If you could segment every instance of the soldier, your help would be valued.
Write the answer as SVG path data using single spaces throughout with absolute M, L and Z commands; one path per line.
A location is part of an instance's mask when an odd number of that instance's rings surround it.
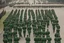
M 12 37 L 12 32 L 10 31 L 8 31 L 8 36 L 11 37 Z
M 14 26 L 13 30 L 17 32 L 17 25 L 14 25 Z
M 47 30 L 45 28 L 45 26 L 41 26 L 42 31 L 43 31 Z
M 35 27 L 33 27 L 33 34 L 35 34 L 35 31 L 38 29 Z
M 48 29 L 47 28 L 46 35 L 47 37 L 50 33 Z
M 8 42 L 11 43 L 12 43 L 12 37 L 10 36 L 8 36 Z
M 53 30 L 53 34 L 55 31 L 55 23 L 52 23 Z
M 15 32 L 12 32 L 13 36 L 14 38 L 16 34 L 17 36 L 17 31 L 13 31 Z
M 38 30 L 41 30 L 42 28 L 42 26 L 40 25 L 38 25 Z
M 40 36 L 41 38 L 42 32 L 41 34 L 41 30 L 38 30 L 38 36 Z
M 30 43 L 30 37 L 28 37 L 28 34 L 25 40 L 26 40 L 26 43 Z
M 27 30 L 28 30 L 28 33 L 30 37 L 31 31 L 31 27 L 29 26 Z
M 7 38 L 3 38 L 3 42 L 6 43 L 8 42 L 8 39 Z
M 61 43 L 61 38 L 59 34 L 57 38 L 56 36 L 54 40 L 55 40 L 55 43 Z
M 14 38 L 14 43 L 19 43 L 19 39 L 20 39 L 16 34 Z
M 41 43 L 46 43 L 46 40 L 45 35 L 43 35 L 41 41 Z
M 55 33 L 55 37 L 58 37 L 60 34 L 59 33 Z
M 7 38 L 8 36 L 9 35 L 5 32 L 4 31 L 3 38 Z
M 51 39 L 52 40 L 50 36 L 48 34 L 47 41 L 48 39 L 47 43 L 51 43 Z
M 57 29 L 61 29 L 60 28 L 59 24 L 56 25 Z
M 47 29 L 49 26 L 49 18 L 47 18 Z
M 59 33 L 60 33 L 60 29 L 57 29 L 56 32 Z
M 10 23 L 8 26 L 10 27 L 10 31 L 12 31 L 13 26 L 14 25 Z
M 39 39 L 37 36 L 34 38 L 35 43 L 38 43 Z
M 45 36 L 47 34 L 45 33 L 47 32 L 43 31 L 40 33 Z
M 55 19 L 55 23 L 59 24 L 57 23 L 59 22 L 58 19 Z
M 22 32 L 22 28 L 18 26 L 18 29 L 19 37 L 22 37 L 22 33 L 21 35 Z
M 61 37 L 58 37 L 58 43 L 61 43 Z
M 26 32 L 26 26 L 23 26 L 23 32 L 25 38 Z
M 35 36 L 37 36 L 38 35 L 39 37 L 39 34 L 37 29 L 35 32 Z

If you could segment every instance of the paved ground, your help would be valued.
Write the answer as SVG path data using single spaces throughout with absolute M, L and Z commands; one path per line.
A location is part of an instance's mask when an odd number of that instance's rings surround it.
M 26 8 L 29 9 L 34 9 L 32 10 L 39 9 L 44 9 L 42 10 L 49 9 L 54 9 L 56 13 L 57 17 L 58 16 L 60 27 L 61 27 L 60 32 L 62 40 L 62 43 L 64 42 L 64 18 L 63 20 L 64 16 L 64 8 Z M 3 40 L 2 34 L 3 36 L 3 30 L 2 32 L 3 28 L 3 22 L 6 18 L 11 10 L 14 9 L 14 10 L 17 9 L 21 9 L 19 10 L 23 9 L 27 9 L 25 8 L 11 8 L 7 6 L 7 7 L 4 8 L 4 10 L 8 11 L 7 12 L 6 15 L 4 15 L 0 21 L 0 43 L 3 43 L 2 38 Z M 49 27 L 50 35 L 52 38 L 52 42 L 50 43 L 54 43 L 54 34 L 53 33 L 51 23 Z M 23 36 L 19 42 L 21 43 L 25 43 L 25 38 Z M 32 31 L 30 38 L 31 38 L 31 42 L 29 43 L 34 43 L 33 38 L 34 38 L 32 33 L 33 33 Z M 0 9 L 0 13 L 1 12 L 3 9 Z

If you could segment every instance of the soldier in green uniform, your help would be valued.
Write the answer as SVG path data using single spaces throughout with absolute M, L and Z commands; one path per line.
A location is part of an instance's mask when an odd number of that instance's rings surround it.
M 23 33 L 25 38 L 26 32 L 26 26 L 21 27 L 23 28 Z
M 38 30 L 38 36 L 40 36 L 41 38 L 42 32 L 41 34 L 41 30 Z
M 44 34 L 41 39 L 41 43 L 46 43 L 46 39 Z
M 31 27 L 29 26 L 27 30 L 30 37 L 31 31 Z
M 60 29 L 58 29 L 57 28 L 56 33 L 60 33 Z
M 6 43 L 8 42 L 7 35 L 8 37 L 7 33 L 4 32 L 3 37 L 3 42 Z
M 10 28 L 13 28 L 13 24 L 11 22 L 9 25 Z
M 17 25 L 14 25 L 13 30 L 17 32 Z
M 58 37 L 60 35 L 60 31 L 58 30 L 56 30 L 55 37 Z
M 50 33 L 48 29 L 47 28 L 46 35 L 47 37 Z
M 55 32 L 55 23 L 52 22 L 53 32 Z
M 22 28 L 18 26 L 18 29 L 19 37 L 22 37 Z
M 44 31 L 46 30 L 44 26 L 41 26 L 41 30 Z
M 15 32 L 12 32 L 13 37 L 15 37 L 17 35 L 17 31 L 13 31 Z
M 60 25 L 58 24 L 56 25 L 57 29 L 60 29 Z
M 33 27 L 33 33 L 35 36 L 35 31 L 38 29 L 35 27 Z
M 61 43 L 61 38 L 59 34 L 57 38 L 56 36 L 54 40 L 55 40 L 55 43 Z
M 6 32 L 7 32 L 7 31 L 9 27 L 5 26 L 7 27 L 4 27 L 3 31 Z
M 49 26 L 49 17 L 46 22 L 47 22 L 47 29 Z
M 60 34 L 59 33 L 55 33 L 55 37 L 58 37 Z
M 47 32 L 43 31 L 40 33 L 45 36 L 47 34 L 45 33 Z
M 14 43 L 19 43 L 19 39 L 20 39 L 16 34 L 14 38 Z
M 7 43 L 8 41 L 7 37 L 6 39 L 5 37 L 3 40 L 4 43 Z
M 38 30 L 37 30 L 35 31 L 34 32 L 34 36 L 38 36 L 37 35 L 39 36 Z
M 30 43 L 30 38 L 27 34 L 26 40 L 25 38 L 26 42 L 26 43 Z
M 38 43 L 39 39 L 37 36 L 34 38 L 35 43 Z
M 11 43 L 12 43 L 12 37 L 10 36 L 8 36 L 8 42 Z
M 51 39 L 52 40 L 50 36 L 48 34 L 47 39 L 47 43 L 51 43 Z
M 43 28 L 42 27 L 41 25 L 38 25 L 38 29 L 39 31 Z

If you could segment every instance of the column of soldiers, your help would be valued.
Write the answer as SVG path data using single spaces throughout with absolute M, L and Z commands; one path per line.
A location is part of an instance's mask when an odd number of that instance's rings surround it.
M 52 27 L 53 27 L 53 32 L 57 32 L 55 33 L 55 38 L 54 41 L 55 41 L 55 43 L 61 43 L 61 37 L 60 37 L 60 25 L 59 25 L 58 17 L 56 15 L 53 9 L 52 10 L 45 10 L 45 13 L 44 10 L 40 10 L 38 9 L 38 10 L 35 10 L 35 13 L 34 12 L 33 10 L 30 10 L 30 9 L 28 10 L 26 8 L 25 13 L 23 9 L 21 10 L 21 15 L 20 15 L 20 10 L 17 11 L 16 9 L 14 13 L 13 10 L 11 11 L 10 15 L 7 18 L 3 23 L 4 24 L 4 34 L 3 34 L 3 42 L 6 43 L 8 42 L 8 43 L 12 43 L 12 41 L 14 41 L 14 43 L 19 43 L 19 41 L 21 37 L 24 36 L 25 37 L 26 36 L 26 29 L 28 33 L 27 37 L 25 39 L 26 40 L 26 43 L 30 43 L 30 41 L 31 39 L 30 39 L 31 31 L 33 27 L 33 34 L 35 38 L 34 38 L 34 43 L 51 43 L 52 38 L 50 37 L 50 32 L 48 28 L 49 28 L 50 22 L 52 23 Z M 24 12 L 24 18 L 23 18 L 23 12 Z M 32 19 L 31 19 L 31 16 L 32 16 Z M 22 32 L 23 32 L 23 35 L 22 35 Z M 27 17 L 27 15 L 29 16 Z M 28 11 L 28 14 L 27 14 Z M 18 37 L 19 34 L 19 37 Z M 36 13 L 36 15 L 35 14 Z M 27 18 L 29 18 L 27 19 Z M 33 26 L 31 27 L 31 26 Z M 56 28 L 58 28 L 56 29 Z M 47 28 L 47 29 L 46 29 Z

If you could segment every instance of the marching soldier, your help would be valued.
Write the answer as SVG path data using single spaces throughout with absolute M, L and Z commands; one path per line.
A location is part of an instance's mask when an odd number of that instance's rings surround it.
M 19 37 L 22 37 L 22 28 L 18 26 L 18 29 Z
M 26 26 L 23 26 L 23 32 L 25 38 L 26 32 Z
M 35 43 L 38 43 L 39 39 L 37 36 L 34 38 Z
M 48 39 L 47 43 L 51 43 L 51 39 L 52 40 L 50 36 L 48 34 L 47 41 Z
M 16 34 L 14 38 L 14 43 L 19 43 L 19 38 Z
M 41 41 L 41 43 L 46 43 L 46 40 L 45 35 L 43 35 Z
M 50 33 L 48 29 L 47 28 L 46 35 L 47 37 Z
M 61 39 L 59 35 L 58 37 L 55 37 L 54 41 L 55 39 L 55 43 L 61 43 Z
M 30 37 L 31 31 L 31 27 L 29 26 L 27 30 Z
M 27 34 L 26 40 L 25 38 L 26 42 L 26 43 L 30 43 L 30 38 Z
M 55 31 L 55 23 L 52 23 L 53 30 L 53 34 Z
M 8 41 L 7 37 L 6 39 L 5 37 L 3 40 L 4 43 L 7 43 Z

